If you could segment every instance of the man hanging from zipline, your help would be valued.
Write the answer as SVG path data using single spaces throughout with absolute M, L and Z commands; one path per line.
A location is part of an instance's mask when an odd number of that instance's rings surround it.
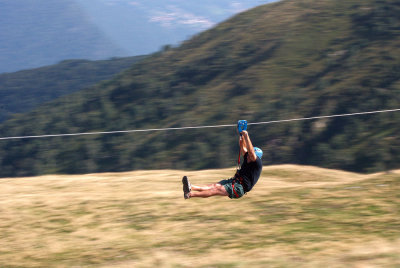
M 200 197 L 204 198 L 214 196 L 228 196 L 232 199 L 241 197 L 252 189 L 257 182 L 261 174 L 262 168 L 262 162 L 261 160 L 263 153 L 261 149 L 253 146 L 247 131 L 247 122 L 241 119 L 238 123 L 238 130 L 240 134 L 239 144 L 240 148 L 238 163 L 240 166 L 240 155 L 245 156 L 241 167 L 237 171 L 233 178 L 225 180 L 205 186 L 197 186 L 191 184 L 186 176 L 183 177 L 182 182 L 183 184 L 184 198 L 187 199 L 195 197 Z

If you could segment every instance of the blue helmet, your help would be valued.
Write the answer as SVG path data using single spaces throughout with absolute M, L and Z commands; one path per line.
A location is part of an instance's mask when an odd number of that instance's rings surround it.
M 254 149 L 256 156 L 260 158 L 261 159 L 262 159 L 263 153 L 263 152 L 260 148 L 256 147 L 254 147 Z

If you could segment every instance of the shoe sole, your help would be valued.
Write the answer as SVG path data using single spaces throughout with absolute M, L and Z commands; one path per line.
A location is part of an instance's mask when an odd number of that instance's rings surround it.
M 182 180 L 183 186 L 183 190 L 185 194 L 190 192 L 191 190 L 189 185 L 190 185 L 188 178 L 185 175 Z

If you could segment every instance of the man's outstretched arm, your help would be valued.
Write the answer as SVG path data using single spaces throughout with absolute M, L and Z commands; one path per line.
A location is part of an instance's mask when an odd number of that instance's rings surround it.
M 255 153 L 254 148 L 250 139 L 249 135 L 247 131 L 242 131 L 241 134 L 242 134 L 242 138 L 243 140 L 248 153 L 248 159 L 252 162 L 256 161 L 257 157 Z
M 243 137 L 241 136 L 240 135 L 239 142 L 239 146 L 241 155 L 243 155 L 244 156 L 247 151 L 247 148 L 246 143 Z

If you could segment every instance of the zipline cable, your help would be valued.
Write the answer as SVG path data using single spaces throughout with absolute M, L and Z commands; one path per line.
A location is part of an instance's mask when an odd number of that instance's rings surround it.
M 318 116 L 301 118 L 289 119 L 262 122 L 248 123 L 248 125 L 268 124 L 277 123 L 299 121 L 311 120 L 329 118 L 340 117 L 344 117 L 360 115 L 372 114 L 383 113 L 393 112 L 400 111 L 400 109 L 392 109 L 388 110 L 371 111 L 367 112 L 357 112 L 355 113 L 339 114 L 334 115 Z
M 93 132 L 72 133 L 66 134 L 58 134 L 36 135 L 23 136 L 5 137 L 0 137 L 0 140 L 30 139 L 40 138 L 61 137 L 77 136 L 92 135 L 96 135 L 117 134 L 124 133 L 147 132 L 160 131 L 181 130 L 196 129 L 215 128 L 232 127 L 236 127 L 238 124 L 226 124 L 224 125 L 219 125 L 197 126 L 181 127 L 163 128 L 143 129 L 127 130 L 115 131 Z M 298 118 L 278 120 L 269 121 L 261 122 L 248 123 L 248 125 L 252 125 L 271 124 L 298 121 L 321 119 L 339 117 L 345 117 L 361 115 L 372 114 L 384 113 L 395 112 L 400 111 L 400 108 L 398 109 L 381 110 L 373 111 L 339 114 L 331 115 L 308 117 Z

